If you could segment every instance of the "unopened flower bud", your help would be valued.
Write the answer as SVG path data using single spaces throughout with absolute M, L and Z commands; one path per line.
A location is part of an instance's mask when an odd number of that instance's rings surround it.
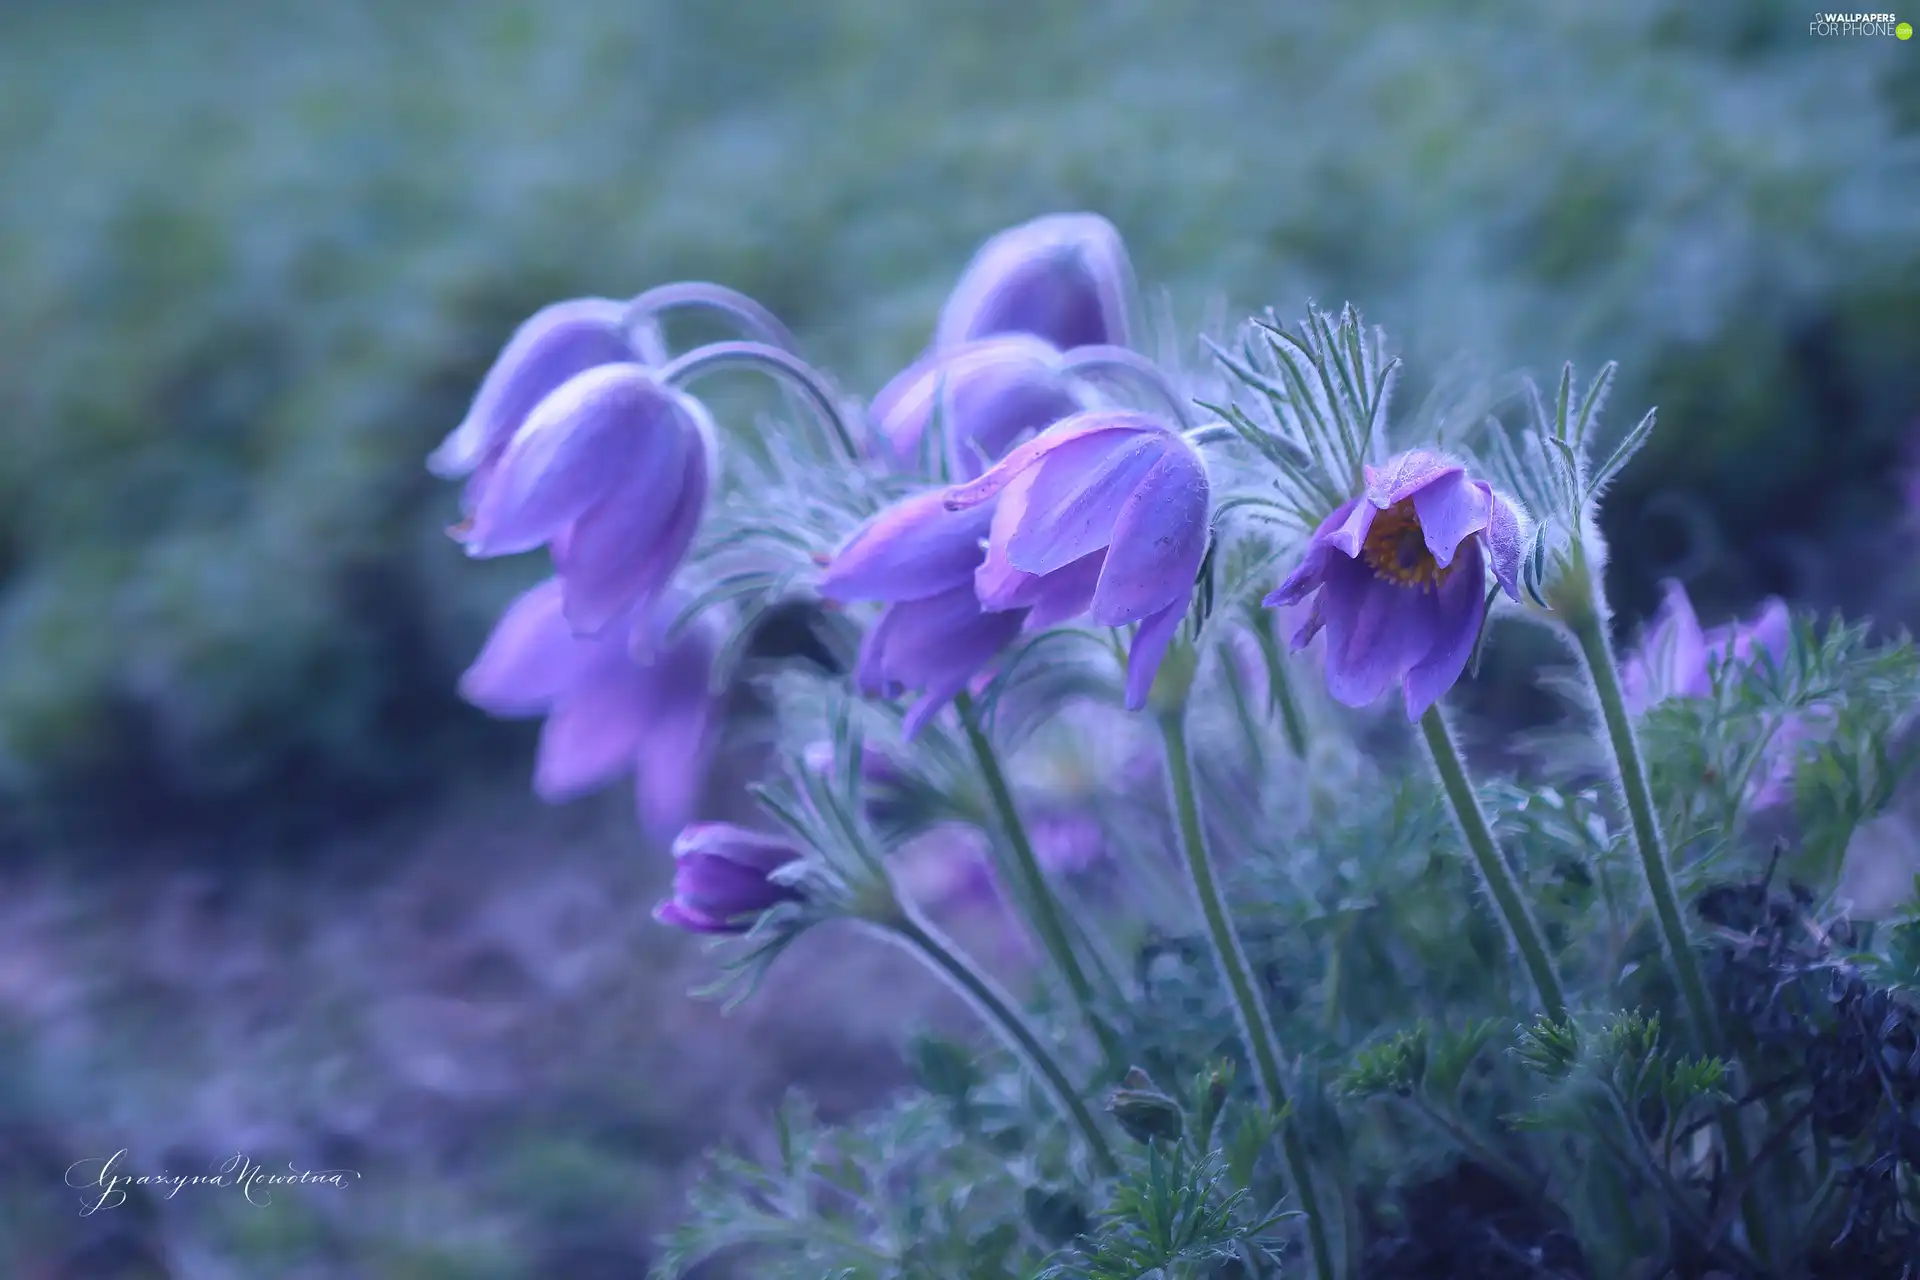
M 1136 1141 L 1146 1144 L 1156 1141 L 1177 1142 L 1184 1132 L 1184 1117 L 1177 1101 L 1156 1088 L 1143 1070 L 1135 1066 L 1123 1078 L 1122 1087 L 1114 1091 L 1109 1100 L 1109 1109 L 1123 1130 Z

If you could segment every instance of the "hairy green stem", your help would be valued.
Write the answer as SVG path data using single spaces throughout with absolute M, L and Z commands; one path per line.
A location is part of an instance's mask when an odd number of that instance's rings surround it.
M 1566 1018 L 1567 998 L 1534 918 L 1500 850 L 1466 772 L 1466 767 L 1437 703 L 1422 714 L 1420 726 L 1432 760 L 1461 831 L 1479 869 L 1483 881 L 1503 921 L 1512 946 L 1522 958 L 1546 1014 L 1556 1021 Z
M 768 373 L 807 399 L 847 460 L 857 460 L 862 456 L 833 392 L 820 373 L 790 351 L 764 343 L 741 341 L 712 343 L 678 356 L 659 370 L 660 380 L 678 388 L 712 372 L 733 367 L 754 367 Z
M 1056 1059 L 1017 1010 L 1010 996 L 915 911 L 907 910 L 886 926 L 890 935 L 914 952 L 976 1010 L 1038 1079 L 1085 1144 L 1097 1173 L 1104 1178 L 1117 1175 L 1118 1165 L 1111 1148 L 1094 1115 Z
M 1628 813 L 1629 823 L 1669 965 L 1686 1008 L 1698 1051 L 1712 1056 L 1722 1053 L 1722 1034 L 1676 893 L 1664 834 L 1661 829 L 1637 738 L 1631 723 L 1608 631 L 1607 613 L 1599 589 L 1583 556 L 1571 572 L 1589 579 L 1578 593 L 1568 593 L 1560 617 L 1577 648 L 1600 714 L 1605 739 Z M 1752 1248 L 1763 1260 L 1769 1255 L 1766 1218 L 1746 1174 L 1751 1162 L 1740 1115 L 1735 1108 L 1721 1108 L 1719 1120 L 1731 1178 L 1744 1187 L 1742 1214 Z
M 1280 644 L 1271 619 L 1264 607 L 1252 610 L 1255 615 L 1252 625 L 1253 633 L 1261 650 L 1267 674 L 1271 701 L 1279 709 L 1283 731 L 1289 747 L 1296 759 L 1305 759 L 1308 745 L 1305 723 Z
M 1010 856 L 1015 884 L 1010 886 L 1028 918 L 1028 923 L 1060 974 L 1083 1017 L 1092 1030 L 1111 1071 L 1125 1070 L 1125 1053 L 1116 1033 L 1100 1014 L 1096 992 L 1074 946 L 1063 912 L 1046 878 L 996 752 L 968 695 L 961 693 L 954 701 L 970 748 L 989 795 Z
M 1159 715 L 1168 777 L 1182 846 L 1192 886 L 1199 903 L 1218 964 L 1229 991 L 1264 1104 L 1277 1116 L 1289 1105 L 1276 1032 L 1227 909 L 1207 845 L 1199 809 L 1182 708 L 1172 706 Z M 1311 1253 L 1318 1280 L 1333 1280 L 1335 1268 L 1309 1162 L 1295 1122 L 1289 1114 L 1283 1121 L 1282 1142 L 1288 1170 L 1305 1215 Z

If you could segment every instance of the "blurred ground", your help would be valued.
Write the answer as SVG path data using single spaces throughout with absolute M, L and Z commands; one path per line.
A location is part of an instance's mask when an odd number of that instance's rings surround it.
M 102 1266 L 98 1249 L 151 1243 L 180 1277 L 637 1275 L 681 1198 L 693 1160 L 715 1141 L 762 1143 L 765 1118 L 790 1084 L 801 1082 L 829 1115 L 870 1103 L 901 1074 L 896 1046 L 911 1026 L 952 1021 L 951 999 L 890 952 L 848 932 L 827 931 L 796 950 L 759 996 L 731 1016 L 685 993 L 712 978 L 712 962 L 647 916 L 662 887 L 664 860 L 633 847 L 615 803 L 540 811 L 513 797 L 469 795 L 456 812 L 433 811 L 356 835 L 317 871 L 272 868 L 217 877 L 165 861 L 90 884 L 18 874 L 0 879 L 0 1135 L 0 1253 L 10 1275 L 98 1280 L 145 1273 Z M 68 1165 L 128 1148 L 123 1172 L 203 1172 L 240 1152 L 271 1169 L 352 1169 L 363 1175 L 348 1188 L 281 1188 L 268 1207 L 244 1203 L 237 1191 L 186 1187 L 162 1205 L 135 1203 L 82 1216 L 82 1192 L 61 1185 Z

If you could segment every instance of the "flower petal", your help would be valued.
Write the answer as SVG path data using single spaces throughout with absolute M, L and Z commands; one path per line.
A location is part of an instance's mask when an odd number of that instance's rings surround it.
M 1514 601 L 1519 602 L 1519 577 L 1522 559 L 1526 550 L 1526 534 L 1522 514 L 1512 502 L 1483 482 L 1476 482 L 1489 500 L 1489 517 L 1484 537 L 1492 570 L 1503 591 Z
M 892 605 L 887 612 L 891 625 L 885 648 L 885 675 L 892 682 L 908 688 L 920 688 L 954 673 L 973 674 L 993 658 L 1017 635 L 1023 618 L 1017 611 L 983 613 L 970 584 L 928 599 Z
M 1673 696 L 1702 697 L 1711 692 L 1711 679 L 1707 667 L 1708 656 L 1705 637 L 1685 587 L 1675 579 L 1663 582 L 1663 602 L 1646 634 L 1642 654 L 1647 666 L 1649 705 Z
M 1040 575 L 1025 572 L 1014 567 L 1007 558 L 1006 546 L 1025 515 L 1029 494 L 1039 472 L 1031 468 L 1016 476 L 1001 493 L 991 508 L 974 508 L 975 511 L 991 510 L 983 557 L 974 574 L 975 591 L 983 610 L 998 611 L 1030 605 L 1042 579 Z
M 540 401 L 504 451 L 465 536 L 468 554 L 479 558 L 529 551 L 547 542 L 635 471 L 646 472 L 680 457 L 676 396 L 638 364 L 602 365 L 575 376 Z
M 1432 647 L 1406 674 L 1403 696 L 1409 721 L 1416 720 L 1457 682 L 1467 666 L 1484 621 L 1486 600 L 1484 556 L 1476 539 L 1462 545 L 1458 567 L 1432 593 Z
M 1033 580 L 1035 585 L 1027 592 L 1026 603 L 1030 606 L 1024 627 L 1029 632 L 1044 630 L 1060 625 L 1087 612 L 1093 600 L 1108 553 L 1102 549 L 1063 568 Z
M 657 839 L 681 828 L 693 816 L 705 788 L 712 747 L 711 727 L 717 706 L 709 688 L 714 651 L 711 635 L 692 632 L 664 651 L 645 673 L 653 688 L 653 711 L 644 728 L 640 746 L 635 796 L 637 812 L 645 830 Z
M 635 359 L 624 333 L 627 304 L 604 298 L 579 298 L 552 304 L 535 313 L 515 331 L 485 376 L 463 421 L 428 458 L 431 473 L 447 479 L 468 475 L 502 451 L 539 400 L 578 373 L 597 366 Z
M 1366 498 L 1374 506 L 1383 510 L 1411 497 L 1418 491 L 1449 474 L 1465 470 L 1460 464 L 1428 450 L 1414 449 L 1396 456 L 1380 467 L 1365 466 L 1364 471 Z
M 1336 524 L 1334 517 L 1330 517 L 1313 536 L 1312 543 L 1321 545 L 1350 559 L 1359 559 L 1374 520 L 1381 511 L 1364 498 L 1336 509 L 1336 516 L 1341 512 L 1347 512 Z
M 1013 331 L 1037 334 L 1063 348 L 1099 344 L 1127 345 L 1129 338 L 1127 308 L 1132 289 L 1132 271 L 1122 238 L 1107 218 L 1085 213 L 1047 215 L 998 233 L 980 246 L 943 309 L 934 344 L 939 347 L 991 334 Z
M 1431 650 L 1435 639 L 1433 594 L 1383 581 L 1362 563 L 1338 558 L 1330 560 L 1317 603 L 1326 626 L 1326 671 L 1329 694 L 1347 706 L 1369 706 L 1403 677 L 1407 671 Z
M 948 590 L 968 580 L 984 558 L 983 544 L 995 509 L 988 506 L 959 511 L 947 510 L 942 490 L 930 490 L 895 503 L 866 522 L 842 546 L 824 571 L 818 589 L 825 598 L 841 601 L 870 600 L 889 602 L 922 599 Z
M 1210 536 L 1210 489 L 1205 467 L 1189 445 L 1173 436 L 1166 453 L 1126 499 L 1112 527 L 1110 545 L 1090 611 L 1095 620 L 1110 626 L 1124 625 L 1190 600 Z
M 461 698 L 490 714 L 505 717 L 543 714 L 577 682 L 584 668 L 593 665 L 592 648 L 573 637 L 562 616 L 562 590 L 557 579 L 547 579 L 516 599 L 505 611 L 474 662 L 459 680 Z
M 1363 499 L 1355 498 L 1345 502 L 1326 518 L 1310 537 L 1306 551 L 1300 562 L 1282 583 L 1263 600 L 1264 607 L 1273 608 L 1295 605 L 1318 587 L 1323 580 L 1329 556 L 1337 553 L 1349 559 L 1357 557 L 1376 510 Z M 1333 537 L 1337 532 L 1341 546 L 1335 547 Z M 1345 547 L 1350 540 L 1351 550 Z
M 1487 528 L 1491 515 L 1492 493 L 1485 485 L 1469 480 L 1461 468 L 1444 473 L 1411 495 L 1427 549 L 1441 568 L 1451 564 L 1456 550 L 1462 542 Z
M 566 621 L 579 634 L 592 635 L 635 612 L 650 613 L 654 598 L 665 588 L 687 556 L 705 509 L 709 485 L 707 445 L 703 433 L 690 425 L 682 438 L 677 483 L 666 479 L 667 473 L 636 472 L 575 522 L 565 538 L 552 546 L 555 569 L 564 584 Z
M 800 855 L 793 845 L 779 836 L 726 822 L 712 821 L 691 824 L 682 829 L 673 841 L 671 852 L 677 864 L 723 859 L 751 868 L 761 877 L 793 861 Z
M 1116 520 L 1131 494 L 1167 453 L 1169 437 L 1162 433 L 1149 434 L 1125 432 L 1087 437 L 1062 446 L 1041 459 L 1034 467 L 1034 476 L 1018 526 L 1006 542 L 1007 560 L 1024 572 L 1047 574 L 1109 544 Z
M 956 510 L 977 506 L 997 496 L 1014 478 L 1052 452 L 1083 438 L 1111 432 L 1160 433 L 1165 428 L 1154 419 L 1139 412 L 1101 409 L 1082 412 L 1060 420 L 1035 437 L 1017 446 L 984 474 L 973 480 L 951 487 L 946 494 L 947 507 Z
M 541 733 L 534 778 L 534 791 L 544 800 L 554 804 L 582 796 L 635 769 L 651 710 L 649 693 L 638 669 L 628 663 L 576 688 L 549 713 Z
M 1026 433 L 1041 429 L 1084 408 L 1072 380 L 1060 370 L 1059 353 L 1046 341 L 1024 334 L 1008 334 L 964 344 L 919 364 L 888 385 L 874 403 L 877 429 L 890 440 L 898 466 L 915 462 L 922 438 L 934 416 L 937 391 L 942 432 L 954 474 L 974 478 Z
M 707 935 L 735 935 L 747 932 L 749 926 L 744 923 L 733 923 L 697 912 L 673 900 L 667 900 L 656 905 L 653 912 L 654 920 L 693 933 Z
M 1180 601 L 1144 619 L 1135 634 L 1129 651 L 1125 687 L 1125 705 L 1128 710 L 1139 710 L 1145 707 L 1162 661 L 1187 612 L 1187 601 Z

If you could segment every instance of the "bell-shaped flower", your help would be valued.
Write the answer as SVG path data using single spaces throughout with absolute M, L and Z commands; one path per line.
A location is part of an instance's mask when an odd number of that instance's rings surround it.
M 574 376 L 540 401 L 502 453 L 471 520 L 457 532 L 472 557 L 502 556 L 549 545 L 563 590 L 566 619 L 576 632 L 595 635 L 617 619 L 646 607 L 666 586 L 689 551 L 708 497 L 713 430 L 704 408 L 636 363 L 597 366 Z
M 802 857 L 799 850 L 781 838 L 725 823 L 704 823 L 686 827 L 672 843 L 675 866 L 671 897 L 654 908 L 655 919 L 693 933 L 718 935 L 746 933 L 763 913 L 782 903 L 802 901 L 804 896 L 794 887 L 777 882 L 771 875 Z
M 513 436 L 541 400 L 577 374 L 602 365 L 635 360 L 626 332 L 627 304 L 604 298 L 579 298 L 552 304 L 535 313 L 516 330 L 485 376 L 464 419 L 428 459 L 429 470 L 443 478 L 471 477 L 462 502 L 467 515 L 472 515 L 492 473 Z
M 1508 595 L 1516 600 L 1523 541 L 1520 512 L 1486 483 L 1468 477 L 1463 466 L 1428 451 L 1413 450 L 1365 471 L 1366 492 L 1342 504 L 1311 536 L 1303 560 L 1265 602 L 1270 607 L 1292 606 L 1312 596 L 1311 612 L 1292 640 L 1297 651 L 1326 629 L 1325 666 L 1329 693 L 1347 706 L 1368 706 L 1397 683 L 1402 685 L 1408 718 L 1417 720 L 1464 673 L 1485 617 L 1487 565 Z
M 992 515 L 991 507 L 961 513 L 946 509 L 944 491 L 934 490 L 902 500 L 873 517 L 847 540 L 826 567 L 818 589 L 825 598 L 839 602 L 872 601 L 887 606 L 864 638 L 854 675 L 856 685 L 868 695 L 896 697 L 912 690 L 920 695 L 906 718 L 904 729 L 909 738 L 981 672 L 1018 635 L 1024 618 L 1021 612 L 986 612 L 975 595 L 974 574 L 985 553 L 983 544 Z
M 1101 410 L 1074 415 L 1017 448 L 977 480 L 948 490 L 946 505 L 964 512 L 993 504 L 986 553 L 974 579 L 979 601 L 990 610 L 1030 608 L 1032 626 L 1050 625 L 1085 613 L 1102 626 L 1140 625 L 1127 660 L 1126 705 L 1132 710 L 1144 706 L 1162 659 L 1189 607 L 1209 539 L 1211 511 L 1208 474 L 1196 450 L 1179 434 L 1145 413 Z
M 648 661 L 635 659 L 622 629 L 587 638 L 575 634 L 564 617 L 562 583 L 549 578 L 511 603 L 460 684 L 461 696 L 480 709 L 502 718 L 545 716 L 534 775 L 535 792 L 552 804 L 575 798 L 628 774 L 636 774 L 636 807 L 649 833 L 663 837 L 688 821 L 704 789 L 716 708 L 709 687 L 716 646 L 712 633 L 696 625 L 669 642 L 663 633 L 672 613 L 664 600 L 640 623 L 650 634 L 653 650 Z
M 871 410 L 879 439 L 885 443 L 895 465 L 910 466 L 919 458 L 924 437 L 937 410 L 952 475 L 972 479 L 1027 434 L 1038 431 L 1084 407 L 1072 381 L 1061 369 L 1059 352 L 1047 341 L 1027 334 L 1006 334 L 958 344 L 929 354 L 896 377 L 874 399 Z
M 1763 653 L 1777 664 L 1786 661 L 1791 643 L 1791 618 L 1786 604 L 1778 598 L 1768 598 L 1752 621 L 1737 621 L 1703 630 L 1684 586 L 1672 579 L 1663 584 L 1663 603 L 1643 635 L 1638 649 L 1624 655 L 1620 663 L 1622 691 L 1629 710 L 1638 715 L 1671 698 L 1705 698 L 1713 693 L 1713 670 L 1730 664 L 1744 666 L 1761 661 Z M 1786 716 L 1767 740 L 1764 757 L 1752 772 L 1746 800 L 1761 809 L 1789 797 L 1801 745 L 1821 733 L 1819 713 Z
M 982 245 L 962 275 L 942 311 L 933 346 L 936 352 L 967 341 L 1002 333 L 1025 333 L 1039 336 L 1062 350 L 1087 345 L 1127 345 L 1130 339 L 1127 312 L 1134 283 L 1131 265 L 1123 240 L 1109 220 L 1089 212 L 1046 215 L 998 233 Z

